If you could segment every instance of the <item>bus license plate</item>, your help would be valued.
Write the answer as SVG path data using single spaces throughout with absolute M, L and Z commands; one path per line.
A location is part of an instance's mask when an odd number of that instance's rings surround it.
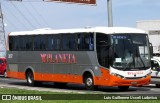
M 136 86 L 137 84 L 137 82 L 131 82 L 132 86 Z

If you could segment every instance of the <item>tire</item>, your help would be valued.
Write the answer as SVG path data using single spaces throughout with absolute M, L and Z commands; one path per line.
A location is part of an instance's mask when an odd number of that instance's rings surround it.
M 55 87 L 61 88 L 66 86 L 68 84 L 66 83 L 54 82 Z
M 28 71 L 26 76 L 27 84 L 30 86 L 39 86 L 43 83 L 40 81 L 36 81 L 34 80 L 34 76 L 32 71 Z
M 35 84 L 33 73 L 32 71 L 28 71 L 26 75 L 27 84 L 30 86 L 34 86 Z
M 160 84 L 155 84 L 157 88 L 160 88 Z
M 4 73 L 4 77 L 7 78 L 7 74 L 5 70 Z
M 99 87 L 94 85 L 94 81 L 92 75 L 91 74 L 87 74 L 84 78 L 84 83 L 87 90 L 97 90 L 98 88 Z
M 128 90 L 129 88 L 129 86 L 118 86 L 119 89 L 125 91 L 123 90 Z

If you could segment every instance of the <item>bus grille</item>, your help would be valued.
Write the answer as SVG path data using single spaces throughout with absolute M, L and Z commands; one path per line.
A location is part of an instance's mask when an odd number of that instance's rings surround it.
M 145 77 L 143 77 L 125 77 L 125 79 L 141 79 Z

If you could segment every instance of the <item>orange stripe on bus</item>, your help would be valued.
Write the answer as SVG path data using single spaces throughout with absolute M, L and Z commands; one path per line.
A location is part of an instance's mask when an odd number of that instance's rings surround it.
M 73 75 L 61 74 L 48 74 L 42 73 L 44 74 L 40 73 L 34 73 L 34 80 L 38 81 L 42 81 L 55 82 L 64 82 L 75 83 L 82 84 L 83 82 L 82 76 L 77 75 Z M 24 77 L 26 77 L 24 72 L 10 72 L 12 71 L 9 72 L 8 70 L 7 75 L 9 77 L 19 79 L 24 79 L 22 80 L 27 79 Z
M 26 76 L 25 78 L 25 73 L 23 72 L 12 72 L 14 71 L 10 72 L 12 71 L 7 71 L 7 77 L 12 77 L 13 78 L 25 80 Z
M 34 79 L 38 81 L 43 81 L 58 82 L 62 82 L 77 83 L 82 84 L 83 83 L 82 78 L 82 76 L 75 75 L 61 74 L 48 74 L 42 73 L 44 74 L 40 73 L 34 73 L 34 77 L 35 75 Z
M 110 75 L 109 74 L 109 70 L 102 68 L 100 68 L 101 74 L 101 76 L 94 76 L 94 84 L 97 85 L 106 85 L 107 87 L 108 84 Z
M 147 78 L 137 79 L 139 80 L 135 79 L 128 79 L 128 80 L 120 78 L 121 77 L 114 76 L 109 74 L 109 70 L 102 68 L 100 68 L 101 74 L 101 76 L 93 76 L 94 81 L 94 85 L 105 86 L 134 86 L 130 83 L 135 82 L 138 84 L 136 86 L 144 85 L 148 84 L 151 78 L 151 76 L 145 77 Z M 59 82 L 63 82 L 72 83 L 83 84 L 83 77 L 79 75 L 75 75 L 61 74 L 52 74 L 38 73 L 34 73 L 34 80 L 38 81 Z M 17 79 L 21 79 L 25 80 L 25 76 L 26 77 L 24 72 L 14 72 L 8 71 L 7 73 L 8 77 L 16 78 Z

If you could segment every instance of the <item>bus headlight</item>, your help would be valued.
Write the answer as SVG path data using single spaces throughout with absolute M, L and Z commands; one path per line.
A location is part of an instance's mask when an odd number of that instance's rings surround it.
M 111 75 L 116 76 L 121 78 L 125 78 L 125 77 L 116 73 L 111 73 Z
M 145 78 L 148 76 L 150 76 L 152 72 L 148 73 L 146 76 L 145 74 Z

